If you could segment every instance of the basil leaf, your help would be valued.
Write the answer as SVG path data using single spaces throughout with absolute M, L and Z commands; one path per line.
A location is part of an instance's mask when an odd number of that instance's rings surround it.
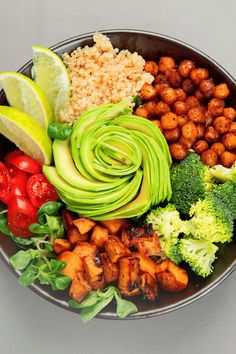
M 89 321 L 93 318 L 104 308 L 111 302 L 114 296 L 113 295 L 105 299 L 97 301 L 95 304 L 89 307 L 83 308 L 80 313 L 80 318 L 83 323 L 85 323 Z
M 33 267 L 29 266 L 21 275 L 18 280 L 20 284 L 20 285 L 24 286 L 28 286 L 32 284 L 37 277 L 38 273 L 37 269 L 36 269 Z
M 30 246 L 34 244 L 34 241 L 31 239 L 22 238 L 15 236 L 11 236 L 11 237 L 14 242 L 19 248 L 26 249 Z
M 81 309 L 93 306 L 93 305 L 99 301 L 99 296 L 98 298 L 97 292 L 93 291 L 91 291 L 85 299 L 80 303 L 74 300 L 69 300 L 69 305 L 74 308 Z
M 117 305 L 117 310 L 116 308 L 117 315 L 118 317 L 123 318 L 124 318 L 130 315 L 138 312 L 137 306 L 133 303 L 130 301 L 125 300 L 120 297 L 118 293 L 116 293 L 115 296 L 116 301 Z
M 34 223 L 30 225 L 29 228 L 30 231 L 35 234 L 49 234 L 50 232 L 50 230 L 48 226 L 36 223 Z
M 30 250 L 26 251 L 20 250 L 22 251 L 18 251 L 14 256 L 10 257 L 10 262 L 14 268 L 20 270 L 24 269 L 28 266 L 30 262 L 38 253 L 36 250 Z
M 58 275 L 51 281 L 51 285 L 53 290 L 64 290 L 68 287 L 71 282 L 71 278 L 67 276 L 63 275 Z

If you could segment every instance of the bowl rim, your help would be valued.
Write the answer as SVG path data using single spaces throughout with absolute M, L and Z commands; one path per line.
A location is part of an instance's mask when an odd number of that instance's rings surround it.
M 98 32 L 106 35 L 113 34 L 139 34 L 154 37 L 172 42 L 188 48 L 197 54 L 202 56 L 223 72 L 226 77 L 236 86 L 236 82 L 232 75 L 220 64 L 205 53 L 194 46 L 173 37 L 156 32 L 137 29 L 105 29 L 103 30 L 91 31 L 65 39 L 53 45 L 49 46 L 49 49 L 55 51 L 65 45 L 68 45 L 76 41 L 91 38 L 95 32 Z M 236 268 L 236 257 L 231 265 L 217 278 L 212 283 L 208 284 L 205 288 L 183 300 L 181 300 L 173 304 L 160 308 L 144 311 L 140 311 L 124 319 L 127 320 L 143 319 L 165 314 L 172 312 L 172 311 L 180 309 L 201 298 L 222 283 Z M 62 301 L 56 299 L 45 291 L 43 287 L 37 284 L 34 284 L 27 287 L 42 298 L 65 310 L 79 314 L 78 310 L 77 310 L 65 305 Z M 0 257 L 11 272 L 17 277 L 21 274 L 16 270 L 10 265 L 9 258 L 0 250 Z M 106 312 L 106 310 L 96 316 L 97 319 L 122 320 L 114 313 Z M 32 59 L 24 64 L 17 72 L 21 72 L 28 68 L 32 63 Z M 0 90 L 0 99 L 2 95 Z

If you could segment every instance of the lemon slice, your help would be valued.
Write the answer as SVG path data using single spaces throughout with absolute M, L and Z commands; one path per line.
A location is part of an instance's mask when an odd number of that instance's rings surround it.
M 7 106 L 0 106 L 0 133 L 10 140 L 22 150 L 26 154 L 36 160 L 41 164 L 50 165 L 52 158 L 52 150 L 51 141 L 46 132 L 44 128 L 38 124 L 35 120 L 26 114 L 14 108 Z
M 35 121 L 41 125 L 46 129 L 48 125 L 52 122 L 53 115 L 52 110 L 45 95 L 37 84 L 29 78 L 19 73 L 11 72 L 0 72 L 0 84 L 3 88 L 5 92 L 9 105 L 27 114 L 32 117 Z
M 32 76 L 34 80 L 43 91 L 45 94 L 51 106 L 55 116 L 55 120 L 59 120 L 60 112 L 65 108 L 69 101 L 70 95 L 70 80 L 68 72 L 65 66 L 59 56 L 50 50 L 44 47 L 40 46 L 33 46 L 33 61 Z

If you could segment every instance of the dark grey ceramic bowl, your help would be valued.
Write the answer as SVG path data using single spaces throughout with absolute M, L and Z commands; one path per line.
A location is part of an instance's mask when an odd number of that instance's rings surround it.
M 166 55 L 173 56 L 177 62 L 187 58 L 193 60 L 197 66 L 207 67 L 216 82 L 226 82 L 230 89 L 231 93 L 231 97 L 228 103 L 232 106 L 236 107 L 236 88 L 235 81 L 231 75 L 217 63 L 205 54 L 193 47 L 178 40 L 159 34 L 136 30 L 106 30 L 101 32 L 107 35 L 111 40 L 114 46 L 123 49 L 127 49 L 132 52 L 136 51 L 146 59 L 155 59 L 162 55 Z M 140 296 L 132 299 L 137 304 L 139 312 L 127 319 L 136 319 L 154 316 L 162 314 L 178 309 L 191 303 L 207 293 L 219 284 L 235 269 L 236 263 L 236 244 L 234 242 L 228 245 L 225 245 L 220 249 L 214 272 L 211 276 L 206 279 L 201 279 L 197 277 L 189 270 L 190 278 L 190 282 L 188 287 L 185 291 L 175 294 L 160 292 L 159 299 L 155 302 L 144 301 Z M 37 294 L 56 305 L 68 310 L 76 312 L 76 310 L 69 308 L 67 303 L 68 299 L 67 292 L 53 292 L 47 287 L 37 284 L 30 287 Z M 60 55 L 64 52 L 69 52 L 78 47 L 78 46 L 93 45 L 92 37 L 93 33 L 88 33 L 63 41 L 50 48 Z M 0 237 L 0 254 L 1 258 L 13 273 L 18 276 L 19 272 L 15 271 L 9 264 L 9 257 L 18 250 L 9 237 Z M 117 319 L 115 312 L 115 306 L 111 304 L 99 314 L 98 318 L 107 319 Z M 2 156 L 12 147 L 7 140 L 0 136 L 0 152 Z M 31 61 L 23 66 L 19 71 L 29 76 L 32 63 Z M 6 104 L 6 100 L 2 91 L 0 94 L 0 104 Z

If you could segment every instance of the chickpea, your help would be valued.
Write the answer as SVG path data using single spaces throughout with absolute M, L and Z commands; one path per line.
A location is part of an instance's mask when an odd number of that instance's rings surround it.
M 235 108 L 229 107 L 228 108 L 224 108 L 223 111 L 223 115 L 227 118 L 228 118 L 233 121 L 235 119 L 236 115 L 236 111 L 233 109 Z
M 156 124 L 157 127 L 162 131 L 163 131 L 163 129 L 160 121 L 158 120 L 154 120 L 152 121 L 155 125 Z
M 228 151 L 225 151 L 221 156 L 221 161 L 222 165 L 226 167 L 231 168 L 234 163 L 235 163 L 236 159 L 236 154 L 233 153 Z
M 231 122 L 231 120 L 223 116 L 220 116 L 214 119 L 216 120 L 213 121 L 213 125 L 216 130 L 217 131 L 222 134 L 227 132 L 230 128 Z
M 155 84 L 163 84 L 168 83 L 168 81 L 167 76 L 163 73 L 158 73 L 155 78 L 154 81 Z
M 218 157 L 220 157 L 225 150 L 225 149 L 224 145 L 221 142 L 217 142 L 212 144 L 211 149 L 217 153 Z
M 153 101 L 150 101 L 146 103 L 143 106 L 147 109 L 148 113 L 148 114 L 150 117 L 154 117 L 156 114 L 156 108 L 157 102 Z
M 220 84 L 216 86 L 215 85 L 214 93 L 214 97 L 221 99 L 225 99 L 229 96 L 230 92 L 228 88 L 227 84 L 223 83 L 221 84 Z
M 235 149 L 236 147 L 236 135 L 233 133 L 226 133 L 222 138 L 222 142 L 226 148 L 226 149 L 231 150 Z
M 203 163 L 209 166 L 213 166 L 217 164 L 218 158 L 217 153 L 214 151 L 210 149 L 206 150 L 201 154 L 201 159 Z
M 200 155 L 205 151 L 207 150 L 209 146 L 208 147 L 208 143 L 204 140 L 198 140 L 193 146 L 194 151 L 198 154 Z
M 161 122 L 163 129 L 173 129 L 177 127 L 178 125 L 178 120 L 177 115 L 171 112 L 170 112 L 168 113 L 167 113 L 161 117 Z
M 162 101 L 161 101 L 157 103 L 156 108 L 156 115 L 160 117 L 170 112 L 170 108 L 169 105 Z
M 175 67 L 175 63 L 173 58 L 171 57 L 164 56 L 160 58 L 159 63 L 159 70 L 162 72 L 167 72 L 165 71 L 170 70 L 174 68 Z
M 165 103 L 169 104 L 169 105 L 174 103 L 175 102 L 177 97 L 176 94 L 175 89 L 174 89 L 170 87 L 165 87 L 161 90 L 160 94 L 162 99 Z
M 182 160 L 187 156 L 188 152 L 188 148 L 184 145 L 180 143 L 174 143 L 169 146 L 169 147 L 172 158 L 178 160 Z
M 223 113 L 224 105 L 224 101 L 220 99 L 216 98 L 212 98 L 208 104 L 208 109 L 210 113 L 214 116 L 218 116 L 222 114 Z
M 205 97 L 201 91 L 199 90 L 201 89 L 197 89 L 194 93 L 195 97 L 200 101 L 202 101 L 206 98 Z
M 213 143 L 219 141 L 220 136 L 219 135 L 219 134 L 215 129 L 214 127 L 210 126 L 209 125 L 206 129 L 205 134 L 205 140 L 210 143 Z
M 185 138 L 195 141 L 197 137 L 198 132 L 197 129 L 196 125 L 191 121 L 188 122 L 184 125 L 183 126 L 181 130 L 182 130 L 182 134 Z
M 212 98 L 214 94 L 214 90 L 215 86 L 213 80 L 214 79 L 205 79 L 200 82 L 199 87 L 200 90 L 206 99 Z
M 142 105 L 141 105 L 135 110 L 134 114 L 138 116 L 140 116 L 144 118 L 149 118 L 149 113 L 146 107 Z
M 184 77 L 188 77 L 189 76 L 191 72 L 195 67 L 194 63 L 190 60 L 185 60 L 181 61 L 181 62 L 179 66 L 179 70 L 180 74 Z
M 236 122 L 232 122 L 230 126 L 229 132 L 231 133 L 236 134 Z
M 158 64 L 156 62 L 152 61 L 147 61 L 144 66 L 144 70 L 154 76 L 156 76 L 158 72 Z
M 213 117 L 209 110 L 205 110 L 205 115 L 206 119 L 205 124 L 206 127 L 211 125 L 213 121 Z
M 185 92 L 182 88 L 178 88 L 174 91 L 176 91 L 177 101 L 185 101 L 187 97 L 186 93 Z
M 181 86 L 181 84 L 182 78 L 180 74 L 176 69 L 171 69 L 173 70 L 167 70 L 166 73 L 168 80 L 171 86 L 177 88 Z
M 175 103 L 174 101 L 173 108 L 173 112 L 178 115 L 180 116 L 183 115 L 187 114 L 188 110 L 188 104 L 187 106 L 186 102 L 180 101 L 176 101 Z
M 158 83 L 160 84 L 155 84 L 155 88 L 158 96 L 159 95 L 160 95 L 162 90 L 166 87 L 170 87 L 169 83 Z
M 192 147 L 195 141 L 196 140 L 187 139 L 181 135 L 181 137 L 179 139 L 179 143 L 184 145 L 185 146 L 189 149 Z
M 202 80 L 207 79 L 208 79 L 209 75 L 208 70 L 204 68 L 196 68 L 191 71 L 190 76 L 195 85 L 199 85 Z
M 197 125 L 198 136 L 197 134 L 197 139 L 200 139 L 204 137 L 205 132 L 205 128 L 203 124 L 197 124 L 196 127 Z
M 189 119 L 195 123 L 204 123 L 206 119 L 205 115 L 202 109 L 195 107 L 197 108 L 192 108 L 189 110 L 187 115 Z
M 178 116 L 178 126 L 181 127 L 189 121 L 188 117 L 185 115 L 180 115 L 182 116 Z
M 156 97 L 157 93 L 157 91 L 155 87 L 150 84 L 147 84 L 147 83 L 143 85 L 141 89 L 140 95 L 141 99 L 146 100 L 152 100 Z
M 187 78 L 183 80 L 182 83 L 182 89 L 188 94 L 194 93 L 193 92 L 195 88 L 193 81 L 189 78 Z
M 187 96 L 186 102 L 189 108 L 189 109 L 197 107 L 199 107 L 200 103 L 200 101 L 194 96 L 189 96 L 188 98 Z
M 173 129 L 164 130 L 163 134 L 165 138 L 168 142 L 174 142 L 178 141 L 180 135 L 180 131 L 178 127 L 177 127 Z

